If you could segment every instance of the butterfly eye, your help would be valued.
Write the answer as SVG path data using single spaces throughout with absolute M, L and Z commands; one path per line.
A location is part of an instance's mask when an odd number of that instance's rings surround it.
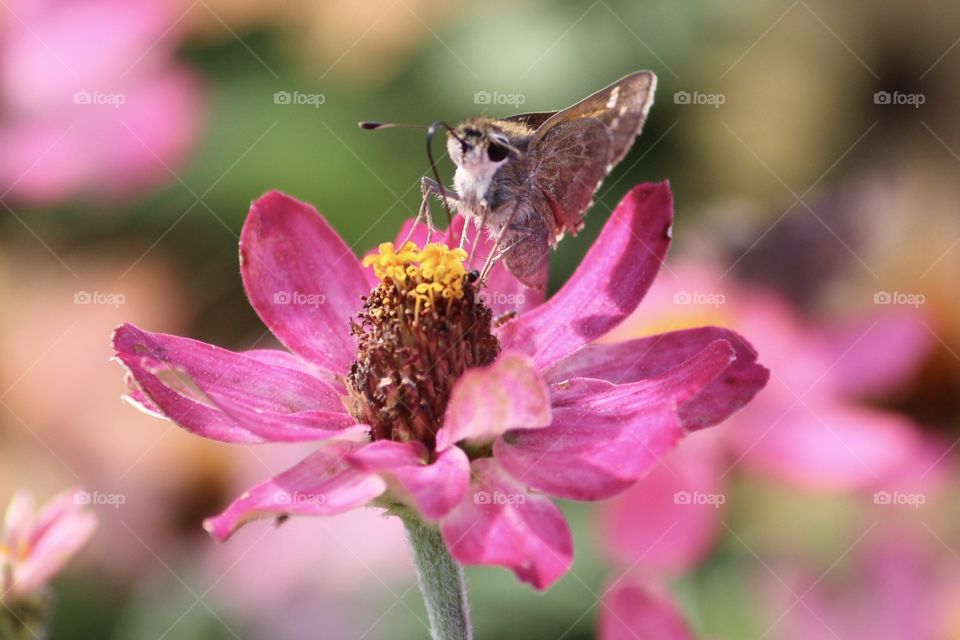
M 509 149 L 501 145 L 491 142 L 488 146 L 487 152 L 490 161 L 495 162 L 499 162 L 507 158 L 509 154 Z

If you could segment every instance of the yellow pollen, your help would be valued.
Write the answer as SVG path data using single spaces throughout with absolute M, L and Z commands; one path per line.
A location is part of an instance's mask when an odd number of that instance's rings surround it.
M 368 256 L 363 260 L 363 266 L 373 266 L 376 276 L 383 282 L 391 281 L 400 292 L 413 299 L 415 304 L 415 317 L 419 317 L 421 311 L 434 307 L 438 298 L 445 300 L 461 299 L 464 295 L 463 287 L 466 274 L 464 263 L 468 254 L 461 248 L 451 249 L 444 244 L 438 243 L 427 244 L 421 251 L 413 242 L 407 242 L 398 250 L 392 242 L 381 243 L 377 254 Z

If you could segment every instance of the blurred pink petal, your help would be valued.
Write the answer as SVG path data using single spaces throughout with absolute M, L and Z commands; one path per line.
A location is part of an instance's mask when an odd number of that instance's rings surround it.
M 175 172 L 195 142 L 200 124 L 200 85 L 194 74 L 172 62 L 171 52 L 177 8 L 159 1 L 82 0 L 75 2 L 14 2 L 6 8 L 11 14 L 0 26 L 0 94 L 7 108 L 0 120 L 0 144 L 6 151 L 0 159 L 0 179 L 17 199 L 48 205 L 75 196 L 126 197 L 146 187 L 176 180 Z
M 359 309 L 360 297 L 370 292 L 364 271 L 353 252 L 313 207 L 274 190 L 253 203 L 242 231 L 240 243 L 241 274 L 251 304 L 269 329 L 292 351 L 326 369 L 341 373 L 347 370 L 356 355 L 356 342 L 349 332 L 349 322 Z
M 597 640 L 694 640 L 695 636 L 687 625 L 677 606 L 667 595 L 640 584 L 630 583 L 622 583 L 609 588 L 604 594 L 599 613 Z
M 511 568 L 521 581 L 527 582 L 539 589 L 545 589 L 562 576 L 572 563 L 573 553 L 572 538 L 562 513 L 548 498 L 529 492 L 523 485 L 512 480 L 492 459 L 485 458 L 472 462 L 473 478 L 471 495 L 442 521 L 442 533 L 455 559 L 466 564 L 492 564 Z
M 32 496 L 25 492 L 18 492 L 10 503 L 4 520 L 3 543 L 0 547 L 0 603 L 29 597 L 40 592 L 49 580 L 87 543 L 97 526 L 97 518 L 85 508 L 84 492 L 71 490 L 58 495 L 35 516 Z
M 856 396 L 876 396 L 894 388 L 915 373 L 935 339 L 934 334 L 926 327 L 923 313 L 907 309 L 873 314 L 854 322 L 848 322 L 836 329 L 827 331 L 828 349 L 842 356 L 830 373 L 837 387 L 844 393 Z
M 659 271 L 667 250 L 673 217 L 672 195 L 667 183 L 640 185 L 631 190 L 616 208 L 608 222 L 574 274 L 555 295 L 542 305 L 506 324 L 500 331 L 500 339 L 505 349 L 521 349 L 530 355 L 536 368 L 544 368 L 600 337 L 619 324 L 636 309 Z
M 754 471 L 773 476 L 805 488 L 824 491 L 848 491 L 871 485 L 902 466 L 920 445 L 914 425 L 910 420 L 890 412 L 844 403 L 811 399 L 790 404 L 763 406 L 749 412 L 749 421 L 738 423 L 737 428 L 729 431 L 731 445 L 735 455 Z
M 604 549 L 623 567 L 638 566 L 671 576 L 680 574 L 693 568 L 703 560 L 712 548 L 722 529 L 721 520 L 726 499 L 723 493 L 725 484 L 720 475 L 725 471 L 722 434 L 714 429 L 690 435 L 678 448 L 667 455 L 639 482 L 615 499 L 601 505 L 599 524 L 606 544 Z
M 340 443 L 329 443 L 290 469 L 270 480 L 252 488 L 234 502 L 221 514 L 205 521 L 204 526 L 216 539 L 223 541 L 230 537 L 237 528 L 253 519 L 286 515 L 331 515 L 364 505 L 385 491 L 388 484 L 377 474 L 358 469 L 346 461 L 346 456 L 359 445 Z
M 490 366 L 467 371 L 458 381 L 451 393 L 442 430 L 437 433 L 436 444 L 437 450 L 442 451 L 463 440 L 478 444 L 488 444 L 506 431 L 521 429 L 539 429 L 550 424 L 550 395 L 546 385 L 535 371 L 526 357 L 516 353 L 504 353 Z

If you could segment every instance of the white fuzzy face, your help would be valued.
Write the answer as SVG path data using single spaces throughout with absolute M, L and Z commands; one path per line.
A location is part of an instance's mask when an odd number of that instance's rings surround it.
M 463 137 L 464 143 L 451 136 L 447 142 L 448 153 L 457 166 L 453 184 L 462 199 L 471 204 L 485 205 L 485 196 L 495 173 L 507 160 L 508 156 L 492 160 L 488 152 L 490 144 L 507 144 L 507 140 L 499 134 L 491 134 L 488 141 L 479 136 L 467 135 Z

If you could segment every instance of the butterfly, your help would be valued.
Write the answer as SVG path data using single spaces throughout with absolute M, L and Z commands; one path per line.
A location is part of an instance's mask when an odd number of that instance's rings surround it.
M 447 150 L 456 167 L 452 190 L 426 177 L 420 182 L 425 200 L 430 194 L 446 199 L 449 206 L 494 237 L 494 259 L 502 259 L 506 269 L 531 289 L 546 289 L 549 251 L 569 232 L 573 236 L 584 226 L 584 216 L 605 176 L 623 159 L 641 131 L 653 102 L 657 79 L 650 70 L 632 73 L 565 109 L 553 112 L 526 113 L 500 119 L 481 116 L 473 117 L 448 130 Z

